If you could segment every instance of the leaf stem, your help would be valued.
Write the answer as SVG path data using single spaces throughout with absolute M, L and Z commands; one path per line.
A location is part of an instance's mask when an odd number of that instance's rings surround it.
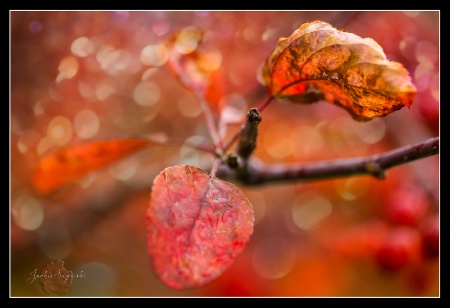
M 257 108 L 260 113 L 273 101 L 274 97 L 272 96 L 271 96 Z
M 214 162 L 210 173 L 210 177 L 215 177 L 219 167 L 221 165 L 222 161 L 222 159 L 220 158 L 216 158 Z

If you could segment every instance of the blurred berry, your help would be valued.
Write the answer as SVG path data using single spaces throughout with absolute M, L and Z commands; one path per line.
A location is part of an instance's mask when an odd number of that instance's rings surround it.
M 406 227 L 399 227 L 387 234 L 385 239 L 376 253 L 376 261 L 380 268 L 389 271 L 398 271 L 414 261 L 419 259 L 420 253 L 420 236 L 417 229 Z
M 425 221 L 421 228 L 421 234 L 422 248 L 423 256 L 428 259 L 436 259 L 439 255 L 439 218 L 437 215 L 431 217 Z
M 395 191 L 389 196 L 384 208 L 384 214 L 387 220 L 395 224 L 412 226 L 416 225 L 425 218 L 429 208 L 429 201 L 423 191 L 417 188 L 407 187 Z

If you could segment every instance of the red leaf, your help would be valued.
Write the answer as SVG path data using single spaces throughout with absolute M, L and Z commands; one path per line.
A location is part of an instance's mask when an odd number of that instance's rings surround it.
M 38 192 L 45 195 L 51 193 L 62 186 L 80 178 L 90 172 L 98 169 L 116 161 L 141 149 L 146 146 L 154 144 L 154 142 L 144 139 L 131 138 L 129 139 L 119 139 L 96 141 L 78 144 L 62 148 L 41 158 L 36 167 L 32 176 L 32 184 Z
M 369 38 L 362 38 L 354 34 L 335 29 L 332 25 L 321 21 L 315 21 L 302 25 L 288 37 L 280 38 L 275 49 L 267 59 L 263 71 L 263 75 L 269 94 L 281 100 L 286 99 L 300 103 L 311 103 L 324 100 L 337 105 L 347 110 L 355 120 L 368 121 L 375 117 L 382 117 L 405 106 L 410 107 L 416 95 L 416 90 L 407 71 L 401 63 L 387 60 L 382 48 L 377 42 Z
M 150 203 L 147 213 L 148 235 L 148 249 L 153 261 L 153 265 L 157 274 L 163 282 L 173 289 L 184 289 L 202 286 L 221 275 L 226 268 L 230 266 L 235 258 L 243 249 L 252 234 L 254 218 L 252 205 L 241 191 L 231 183 L 210 176 L 205 171 L 193 166 L 174 166 L 165 169 L 155 178 L 152 189 Z

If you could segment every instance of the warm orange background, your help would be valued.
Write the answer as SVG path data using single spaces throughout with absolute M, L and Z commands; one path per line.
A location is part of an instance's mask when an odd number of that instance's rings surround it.
M 411 261 L 399 270 L 388 272 L 379 267 L 375 257 L 377 246 L 400 228 L 416 240 L 425 221 L 439 213 L 439 155 L 390 169 L 384 181 L 365 176 L 308 183 L 289 183 L 252 187 L 239 186 L 253 204 L 256 218 L 254 233 L 244 251 L 221 277 L 201 288 L 183 291 L 170 290 L 155 277 L 146 248 L 145 212 L 153 179 L 165 167 L 180 164 L 190 164 L 209 169 L 212 161 L 209 155 L 183 146 L 183 141 L 211 143 L 204 117 L 194 96 L 180 85 L 170 72 L 155 61 L 151 49 L 180 29 L 193 26 L 205 31 L 205 44 L 213 50 L 224 74 L 229 103 L 238 107 L 238 116 L 265 101 L 266 91 L 261 82 L 261 66 L 275 46 L 278 37 L 290 35 L 303 22 L 321 19 L 362 37 L 372 37 L 382 46 L 388 58 L 403 63 L 410 73 L 418 93 L 410 109 L 404 108 L 388 116 L 365 123 L 354 122 L 344 110 L 324 102 L 308 106 L 272 103 L 263 113 L 255 156 L 268 162 L 301 162 L 372 155 L 439 135 L 439 12 L 262 11 L 169 12 L 163 11 L 100 12 L 78 11 L 55 12 L 11 11 L 11 140 L 11 296 L 46 296 L 39 283 L 26 284 L 26 280 L 36 268 L 39 273 L 50 261 L 63 259 L 65 268 L 77 274 L 83 271 L 85 277 L 75 279 L 66 296 L 439 296 L 439 258 L 425 259 L 416 241 L 410 242 Z M 40 197 L 31 186 L 31 173 L 40 156 L 61 146 L 105 138 L 146 135 L 161 132 L 180 146 L 155 146 L 92 174 L 48 197 Z M 386 209 L 398 191 L 406 195 L 418 193 L 425 196 L 425 210 L 417 222 L 405 227 L 390 219 Z M 238 126 L 232 124 L 228 131 L 230 137 Z

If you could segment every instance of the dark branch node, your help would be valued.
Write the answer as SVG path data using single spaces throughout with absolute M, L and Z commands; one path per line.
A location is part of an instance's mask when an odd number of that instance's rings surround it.
M 372 161 L 368 161 L 366 164 L 366 171 L 370 174 L 374 176 L 376 178 L 382 180 L 386 178 L 385 170 L 377 163 Z
M 227 165 L 232 169 L 237 169 L 239 167 L 238 156 L 234 155 L 235 154 L 231 154 L 227 156 L 226 161 Z

